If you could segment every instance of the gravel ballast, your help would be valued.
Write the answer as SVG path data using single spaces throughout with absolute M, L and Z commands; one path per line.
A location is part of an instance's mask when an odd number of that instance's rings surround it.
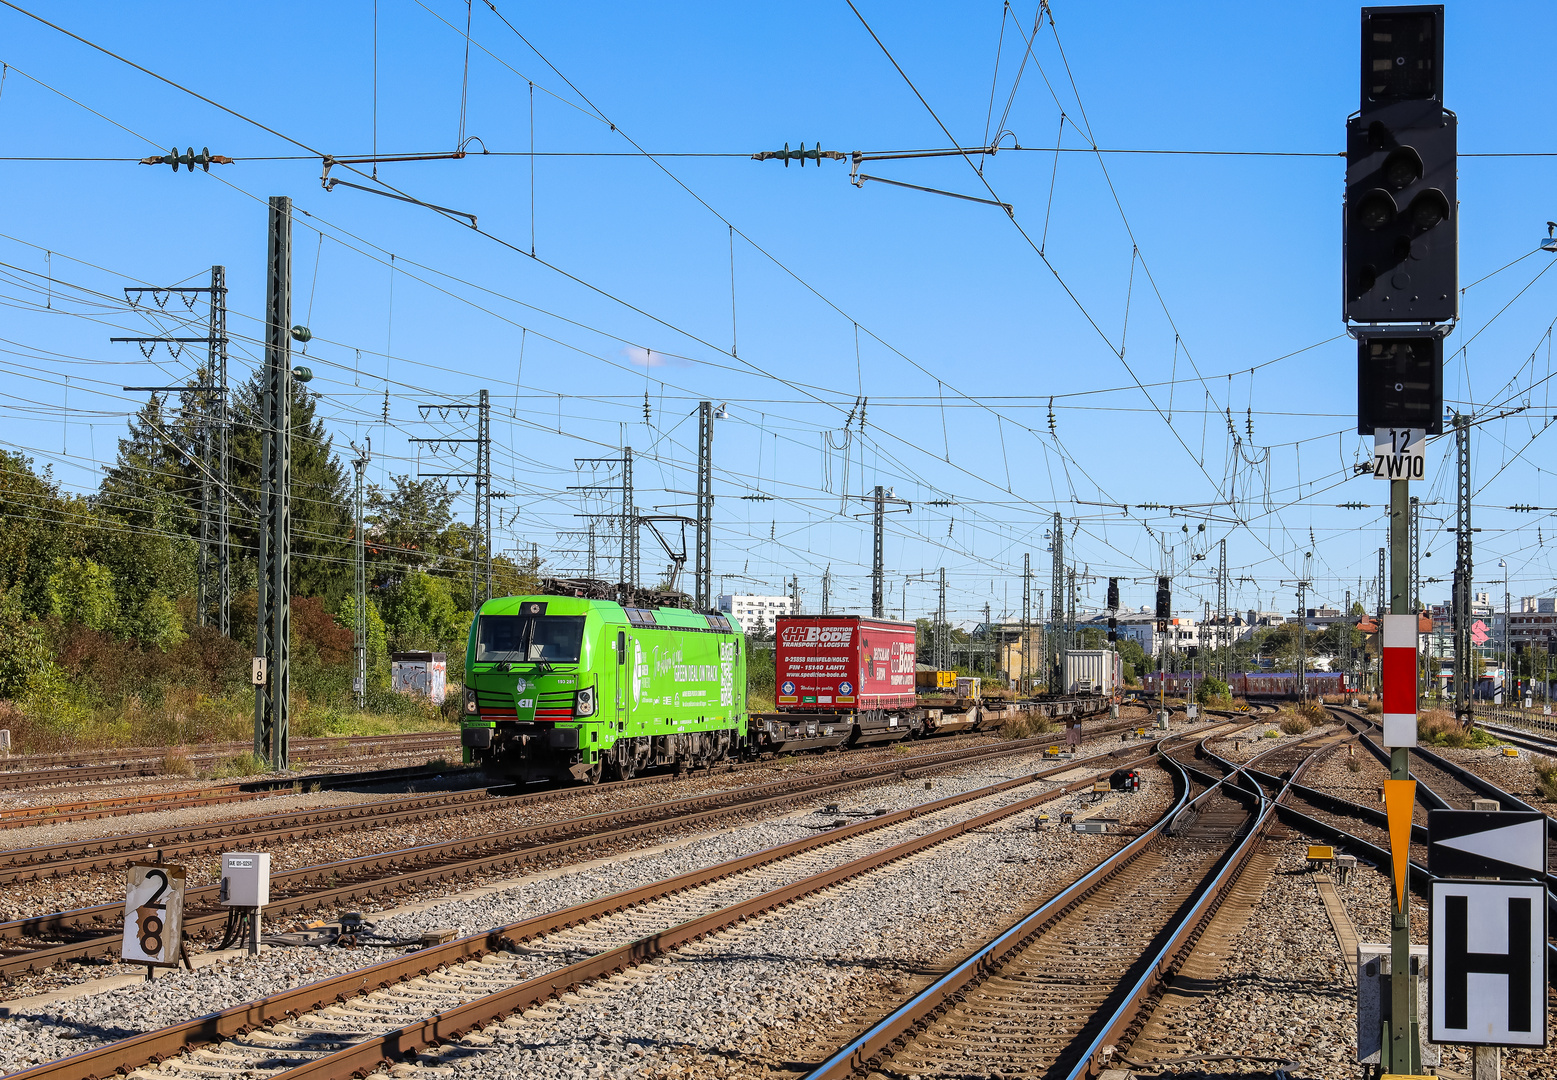
M 368 965 L 391 954 L 378 950 L 268 948 L 260 958 L 243 957 L 192 972 L 169 972 L 150 985 L 122 988 L 49 1007 L 47 1013 L 0 1020 L 0 1067 L 8 1071 L 68 1053 L 139 1030 L 170 1024 L 299 984 Z M 379 928 L 386 933 L 409 935 L 448 925 L 469 933 L 757 851 L 816 831 L 817 805 L 796 812 L 694 838 L 653 853 L 620 859 L 577 873 L 548 877 L 469 901 L 459 900 L 383 921 Z M 923 781 L 878 784 L 839 801 L 841 811 L 897 810 L 1045 767 L 1038 754 L 959 767 L 935 778 L 934 790 L 925 790 Z M 924 819 L 874 833 L 865 842 L 871 850 L 901 835 L 919 835 L 947 822 L 1038 793 L 1047 785 L 1034 784 Z M 849 843 L 823 848 L 844 855 Z

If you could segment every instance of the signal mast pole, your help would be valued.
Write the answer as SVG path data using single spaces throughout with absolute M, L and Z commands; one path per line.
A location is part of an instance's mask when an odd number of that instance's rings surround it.
M 1383 743 L 1390 751 L 1391 778 L 1384 787 L 1392 837 L 1408 835 L 1415 789 L 1409 757 L 1417 739 L 1420 634 L 1413 600 L 1410 479 L 1422 479 L 1423 443 L 1443 428 L 1443 340 L 1458 320 L 1457 117 L 1443 106 L 1444 8 L 1438 4 L 1361 9 L 1360 107 L 1346 122 L 1346 191 L 1343 224 L 1343 320 L 1358 344 L 1358 434 L 1375 439 L 1375 477 L 1389 481 L 1388 613 L 1379 627 Z M 1388 1019 L 1380 1033 L 1379 1068 L 1383 1074 L 1418 1075 L 1422 1072 L 1417 975 L 1412 969 L 1406 844 L 1391 842 L 1394 883 L 1391 908 Z
M 352 462 L 355 473 L 354 508 L 354 591 L 355 595 L 353 692 L 357 708 L 362 709 L 365 704 L 367 633 L 364 513 L 364 474 L 371 457 L 371 440 L 369 436 L 366 446 L 359 450 L 353 443 L 352 448 L 358 452 Z
M 289 766 L 290 604 L 291 367 L 290 362 L 291 268 L 291 200 L 286 197 L 271 197 L 267 259 L 266 352 L 263 385 L 263 425 L 257 589 L 257 635 L 253 681 L 255 685 L 254 753 L 268 762 L 271 769 L 284 772 Z

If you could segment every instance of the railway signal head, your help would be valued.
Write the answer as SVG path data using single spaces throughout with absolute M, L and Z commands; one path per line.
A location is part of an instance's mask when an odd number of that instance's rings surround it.
M 1159 576 L 1156 594 L 1156 618 L 1160 620 L 1171 619 L 1171 599 L 1170 578 L 1165 576 Z
M 1355 322 L 1447 322 L 1458 315 L 1457 196 L 1457 120 L 1442 106 L 1443 9 L 1441 5 L 1362 10 L 1362 79 L 1360 112 L 1347 121 L 1344 239 L 1344 315 Z
M 1117 576 L 1108 578 L 1107 595 L 1107 608 L 1110 610 L 1117 610 L 1119 606 L 1119 589 Z
M 1358 432 L 1367 435 L 1379 429 L 1423 428 L 1430 435 L 1442 434 L 1443 429 L 1443 394 L 1442 383 L 1443 341 L 1437 329 L 1401 329 L 1358 332 Z

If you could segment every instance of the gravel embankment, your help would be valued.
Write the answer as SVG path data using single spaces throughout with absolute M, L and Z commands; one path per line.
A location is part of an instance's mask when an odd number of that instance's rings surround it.
M 699 774 L 657 785 L 609 785 L 569 792 L 567 798 L 528 807 L 508 806 L 506 827 L 518 827 L 738 787 L 791 776 L 835 771 L 843 765 L 911 757 L 941 749 L 994 745 L 987 736 L 960 736 L 909 747 L 903 744 L 840 755 L 802 755 L 777 759 L 756 768 L 724 773 Z M 20 905 L 31 901 L 40 912 L 74 909 L 94 903 L 113 903 L 122 897 L 122 874 L 115 872 L 17 884 L 0 889 L 0 912 L 20 910 Z M 297 865 L 310 865 L 358 854 L 400 849 L 412 842 L 407 832 L 398 828 L 373 830 L 368 837 L 359 824 L 313 841 L 298 841 L 291 851 Z M 50 971 L 13 976 L 0 991 L 0 1001 L 29 996 L 97 978 L 125 974 L 139 969 L 88 961 L 58 965 Z M 454 886 L 440 881 L 402 888 L 393 899 L 366 899 L 350 906 L 369 913 L 417 900 L 436 898 L 511 876 L 507 871 L 477 875 Z M 641 839 L 596 846 L 588 855 L 574 853 L 531 864 L 532 873 L 611 854 L 622 854 L 707 830 L 708 826 L 688 826 Z M 461 838 L 486 832 L 471 814 L 445 820 L 442 826 Z M 216 857 L 183 860 L 186 865 L 203 866 L 207 874 L 216 874 Z M 1081 750 L 1088 753 L 1115 748 L 1109 739 L 1084 742 Z M 268 924 L 272 930 L 294 929 L 303 919 L 285 918 Z M 1055 763 L 1027 765 L 1033 771 Z M 268 847 L 275 855 L 288 845 Z M 274 864 L 278 870 L 285 863 L 279 857 Z
M 1211 1075 L 1246 1074 L 1268 1076 L 1288 1062 L 1288 1075 L 1305 1080 L 1353 1080 L 1357 1075 L 1355 990 L 1347 970 L 1356 958 L 1343 956 L 1312 876 L 1305 871 L 1308 838 L 1271 842 L 1281 861 L 1226 962 L 1219 985 L 1207 995 L 1170 1008 L 1171 1014 L 1161 1015 L 1175 1035 L 1187 1040 L 1185 1055 L 1231 1055 L 1230 1060 L 1137 1070 L 1137 1075 L 1190 1078 Z M 1350 883 L 1337 889 L 1361 942 L 1386 942 L 1393 885 L 1387 869 L 1361 863 Z M 1540 1051 L 1504 1050 L 1502 1075 L 1510 1080 L 1548 1080 L 1557 1073 L 1557 1048 Z M 1439 1076 L 1469 1076 L 1469 1055 L 1464 1049 L 1444 1046 Z M 1412 897 L 1412 940 L 1420 945 L 1427 940 L 1427 911 L 1423 900 Z M 1549 1025 L 1557 1022 L 1557 1008 L 1549 1003 Z
M 112 990 L 50 1007 L 45 1014 L 0 1020 L 0 1067 L 9 1070 L 56 1057 L 129 1032 L 172 1023 L 259 997 L 299 982 L 359 968 L 391 954 L 381 950 L 268 948 L 257 960 L 243 956 L 192 972 L 168 972 L 152 984 Z M 795 812 L 695 837 L 662 850 L 608 861 L 571 874 L 544 876 L 475 900 L 459 900 L 384 921 L 381 931 L 407 935 L 446 925 L 468 933 L 737 857 L 817 831 L 819 803 Z M 1040 755 L 966 765 L 936 778 L 934 790 L 926 790 L 923 782 L 884 782 L 837 800 L 843 813 L 901 809 L 1045 767 Z M 861 841 L 871 849 L 906 835 L 919 835 L 941 825 L 1039 792 L 1048 785 L 1035 784 L 876 833 Z M 1065 837 L 1076 850 L 1114 843 L 1113 837 Z M 992 902 L 1005 903 L 1006 897 L 994 892 Z M 134 971 L 117 965 L 106 972 Z M 977 879 L 964 873 L 962 884 Z
M 452 1066 L 459 1077 L 751 1077 L 798 1076 L 848 1038 L 861 1019 L 893 1007 L 1120 846 L 1121 839 L 1048 830 L 1035 833 L 1023 818 L 1014 818 L 925 852 L 862 879 L 704 940 L 588 994 L 573 995 L 482 1031 L 490 1046 L 455 1045 L 423 1056 L 425 1066 Z M 1135 824 L 1156 820 L 1171 797 L 1171 782 L 1156 770 L 1141 796 L 1117 796 L 1105 810 Z M 1077 795 L 1052 803 L 1049 811 L 1090 808 L 1089 796 Z
M 533 803 L 506 802 L 501 798 L 439 818 L 374 827 L 369 820 L 358 820 L 343 828 L 325 828 L 319 836 L 268 844 L 274 873 L 346 859 L 555 822 L 573 818 L 703 794 L 727 791 L 767 781 L 836 770 L 845 764 L 845 756 L 785 758 L 766 768 L 697 775 L 667 783 L 577 789 L 563 798 Z M 0 889 L 0 921 L 114 902 L 123 898 L 123 872 L 116 870 L 9 885 Z M 13 848 L 92 836 L 118 835 L 126 831 L 120 818 L 16 830 L 26 838 L 5 836 Z M 179 858 L 188 871 L 190 887 L 216 883 L 220 875 L 220 853 Z M 136 832 L 154 828 L 147 818 L 200 821 L 201 808 L 136 815 Z M 846 758 L 851 765 L 911 756 L 888 749 Z M 393 796 L 337 795 L 338 805 Z M 278 812 L 276 803 L 267 799 L 264 813 Z M 253 842 L 238 838 L 234 845 L 248 850 Z M 966 745 L 994 746 L 986 737 Z

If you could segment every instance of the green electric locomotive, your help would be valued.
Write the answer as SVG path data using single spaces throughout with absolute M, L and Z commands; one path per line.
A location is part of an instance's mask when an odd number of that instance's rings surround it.
M 471 628 L 467 648 L 462 720 L 464 761 L 482 765 L 492 778 L 513 783 L 572 779 L 586 783 L 629 778 L 647 765 L 693 766 L 707 764 L 740 752 L 746 744 L 746 674 L 743 636 L 726 618 L 674 608 L 635 608 L 613 602 L 561 596 L 498 597 L 483 604 Z

